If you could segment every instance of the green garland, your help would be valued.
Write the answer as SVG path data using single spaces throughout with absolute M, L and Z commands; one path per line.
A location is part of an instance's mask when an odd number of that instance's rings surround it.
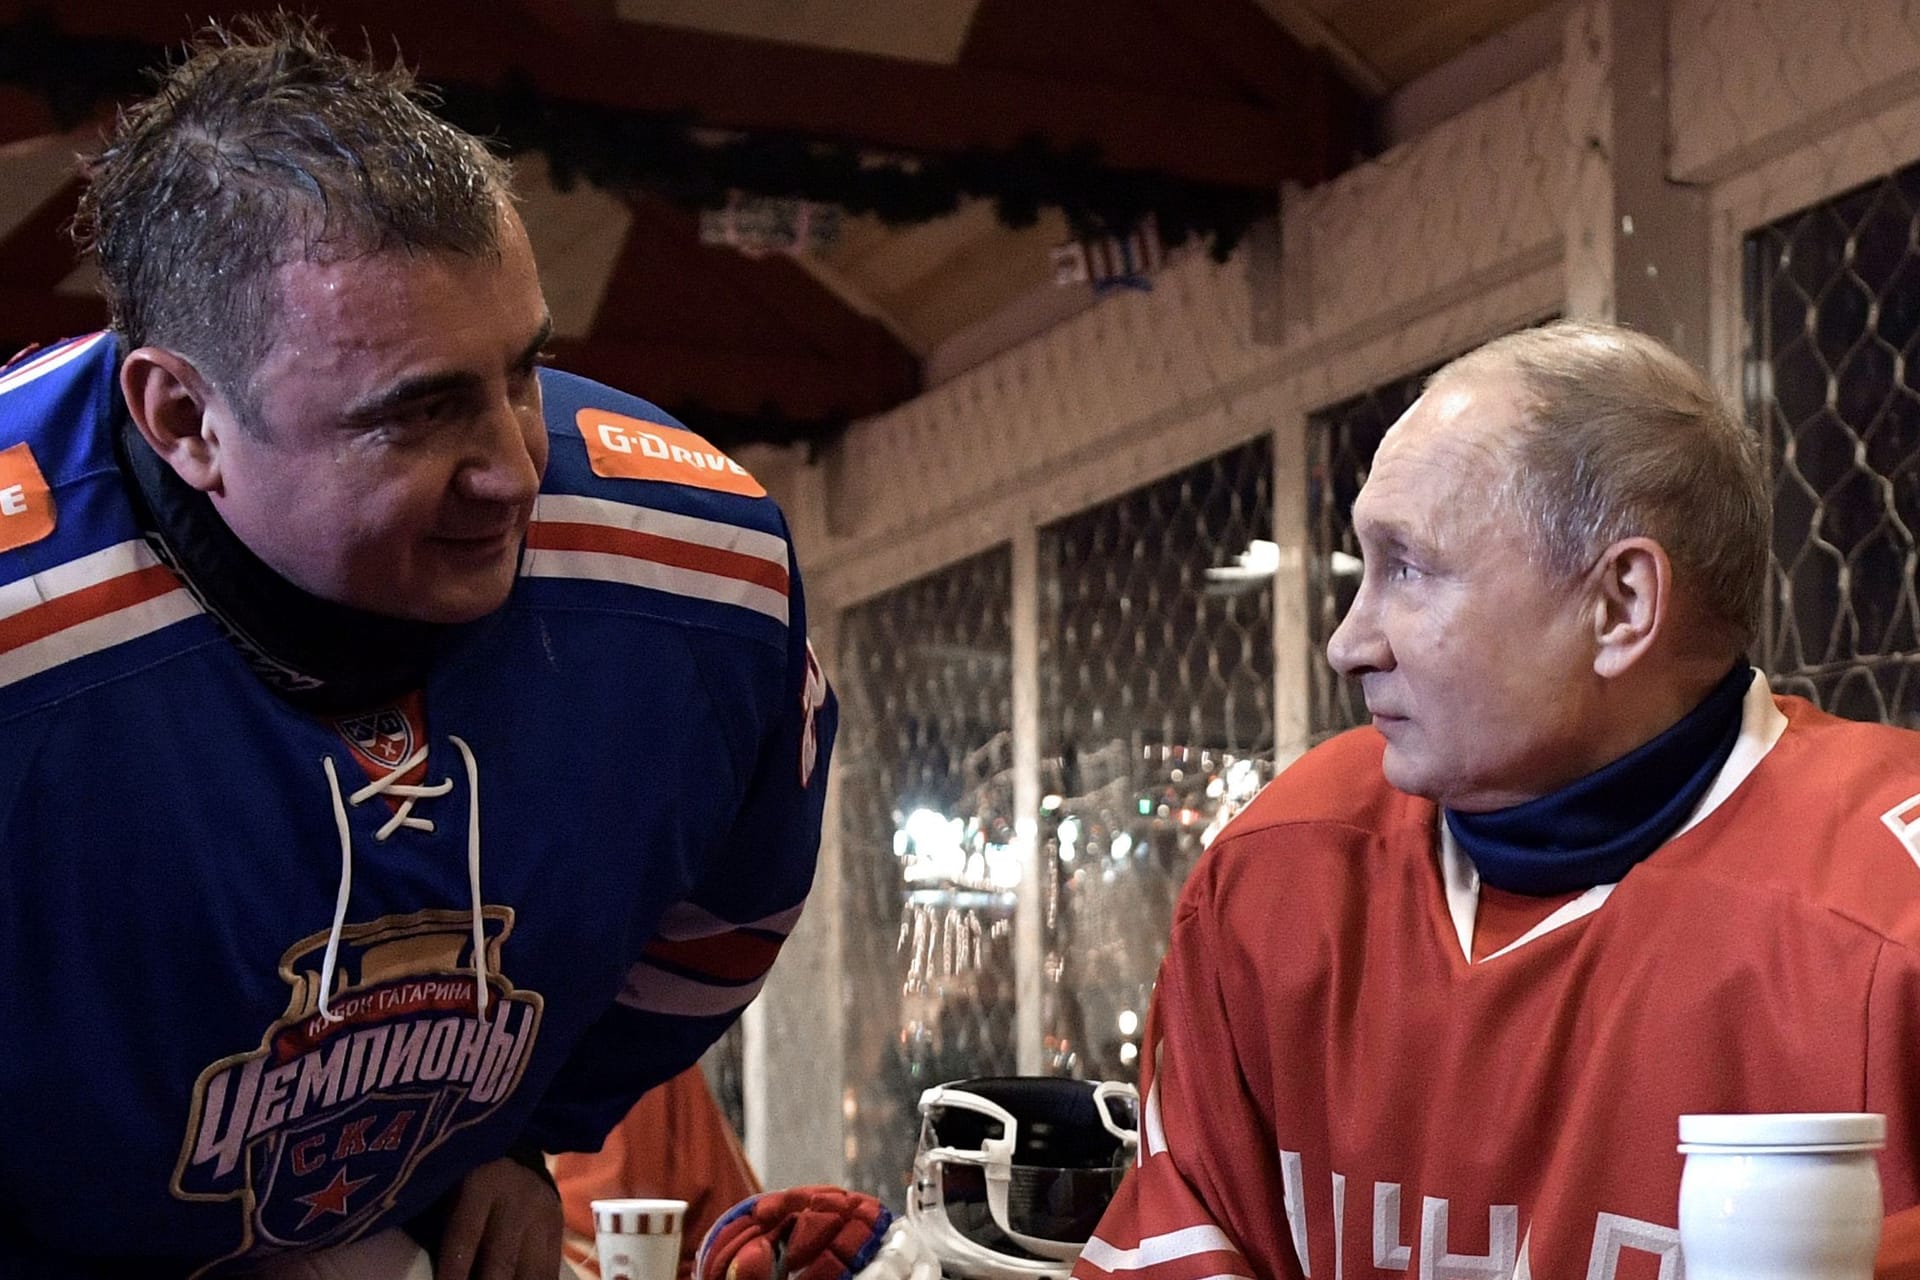
M 774 132 L 730 133 L 730 140 L 712 144 L 699 136 L 707 126 L 690 114 L 617 109 L 546 94 L 524 76 L 510 76 L 501 86 L 439 85 L 441 115 L 475 135 L 492 139 L 510 153 L 544 152 L 557 186 L 565 191 L 578 179 L 620 193 L 647 190 L 689 209 L 720 208 L 731 193 L 811 199 L 898 226 L 923 223 L 951 213 L 967 198 L 991 199 L 1000 222 L 1011 228 L 1031 227 L 1043 208 L 1059 209 L 1077 236 L 1126 235 L 1152 215 L 1167 246 L 1203 238 L 1215 260 L 1224 261 L 1254 221 L 1274 210 L 1274 194 L 1106 166 L 1091 143 L 1059 147 L 1035 135 L 1007 148 L 881 155 L 859 142 Z M 40 95 L 63 128 L 80 123 L 102 105 L 149 90 L 149 72 L 168 61 L 168 49 L 142 41 L 66 34 L 44 11 L 0 27 L 0 82 Z
M 1032 136 L 1007 149 L 882 155 L 856 142 L 772 132 L 728 132 L 726 142 L 706 141 L 713 131 L 691 114 L 614 109 L 546 94 L 526 76 L 512 76 L 499 86 L 438 85 L 440 115 L 511 153 L 545 153 L 554 184 L 564 191 L 580 180 L 622 195 L 645 190 L 692 210 L 724 207 L 731 193 L 808 199 L 905 227 L 950 215 L 966 198 L 990 199 L 1001 222 L 1012 229 L 1031 226 L 1044 208 L 1059 209 L 1077 236 L 1127 235 L 1151 215 L 1168 247 L 1201 238 L 1216 260 L 1224 261 L 1251 225 L 1274 209 L 1273 193 L 1186 181 L 1162 173 L 1106 167 L 1090 143 L 1058 147 Z M 0 26 L 0 84 L 27 90 L 44 101 L 59 128 L 76 127 L 105 106 L 151 91 L 154 74 L 175 52 L 142 40 L 68 34 L 44 10 Z M 670 407 L 724 449 L 746 443 L 807 444 L 810 455 L 846 428 L 845 414 L 794 420 L 769 405 L 756 413 L 720 413 L 687 403 Z

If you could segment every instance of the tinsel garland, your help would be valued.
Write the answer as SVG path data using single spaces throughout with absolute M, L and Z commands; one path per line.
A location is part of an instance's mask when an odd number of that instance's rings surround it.
M 565 191 L 578 179 L 618 193 L 648 190 L 693 210 L 722 207 L 731 193 L 816 200 L 896 226 L 923 223 L 951 213 L 967 198 L 989 199 L 1004 226 L 1030 227 L 1044 208 L 1059 209 L 1077 237 L 1129 234 L 1151 215 L 1168 247 L 1201 237 L 1216 260 L 1224 261 L 1252 223 L 1274 209 L 1274 193 L 1183 180 L 1163 173 L 1107 167 L 1092 144 L 1057 145 L 1033 135 L 1006 149 L 971 148 L 952 153 L 880 153 L 856 141 L 771 132 L 721 132 L 687 113 L 617 109 L 548 94 L 522 75 L 495 86 L 439 84 L 440 114 L 511 153 L 544 152 L 556 185 Z M 67 34 L 44 12 L 0 26 L 0 82 L 40 95 L 63 128 L 78 124 L 103 105 L 150 90 L 149 72 L 167 62 L 170 50 L 143 41 Z

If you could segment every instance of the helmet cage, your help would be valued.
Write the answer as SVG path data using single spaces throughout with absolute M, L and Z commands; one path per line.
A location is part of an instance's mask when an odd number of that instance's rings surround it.
M 1112 1165 L 1065 1168 L 1042 1168 L 1014 1163 L 1020 1136 L 1020 1121 L 1004 1106 L 956 1084 L 930 1087 L 921 1096 L 919 1108 L 923 1116 L 921 1163 L 939 1182 L 928 1190 L 940 1205 L 943 1217 L 949 1216 L 947 1169 L 978 1169 L 984 1184 L 986 1205 L 993 1227 L 1037 1262 L 1073 1263 L 1084 1246 L 1085 1239 L 1058 1239 L 1019 1228 L 1036 1226 L 1028 1215 L 1014 1212 L 1013 1186 L 1018 1176 L 1026 1193 L 1065 1183 L 1061 1188 L 1071 1198 L 1077 1189 L 1071 1184 L 1092 1175 L 1107 1175 L 1101 1208 L 1137 1146 L 1137 1131 L 1115 1121 L 1115 1113 L 1137 1114 L 1137 1093 L 1130 1084 L 1102 1080 L 1092 1085 L 1094 1106 L 1103 1128 L 1115 1139 Z M 998 1125 L 998 1135 L 988 1130 L 977 1147 L 940 1144 L 939 1128 L 931 1113 L 937 1108 L 972 1112 Z M 969 1238 L 948 1223 L 963 1240 Z

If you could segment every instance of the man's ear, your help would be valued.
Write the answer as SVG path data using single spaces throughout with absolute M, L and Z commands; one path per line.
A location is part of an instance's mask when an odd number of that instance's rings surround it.
M 1666 626 L 1672 603 L 1672 571 L 1670 559 L 1661 544 L 1647 537 L 1631 537 L 1609 545 L 1594 568 L 1595 673 L 1607 679 L 1623 674 L 1651 648 Z
M 220 483 L 217 435 L 207 430 L 208 407 L 214 392 L 189 359 L 162 347 L 146 346 L 131 352 L 123 361 L 120 373 L 121 388 L 134 423 L 150 447 L 189 485 L 203 492 L 218 492 Z

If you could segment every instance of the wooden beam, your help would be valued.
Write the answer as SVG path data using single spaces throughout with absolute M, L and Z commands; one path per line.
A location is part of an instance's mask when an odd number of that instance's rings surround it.
M 618 18 L 615 0 L 507 0 L 543 29 L 570 39 L 596 38 Z
M 42 95 L 13 86 L 0 86 L 0 146 L 53 133 L 59 128 Z
M 51 290 L 78 266 L 78 253 L 67 233 L 82 189 L 82 182 L 76 178 L 59 187 L 0 243 L 0 283 L 17 288 Z
M 964 69 L 1025 73 L 1061 80 L 1143 90 L 1173 96 L 1260 105 L 1187 38 L 1185 29 L 1130 0 L 979 0 L 958 62 Z
M 48 290 L 19 287 L 0 279 L 0 344 L 7 347 L 0 355 L 0 360 L 9 357 L 21 346 L 31 343 L 45 343 L 98 330 L 106 326 L 109 317 L 104 301 L 97 297 L 58 294 Z
M 1379 67 L 1306 0 L 1255 0 L 1301 47 L 1322 52 L 1334 62 L 1347 82 L 1372 99 L 1385 98 L 1396 87 L 1381 71 Z
M 866 416 L 892 407 L 917 395 L 921 385 L 919 359 L 877 322 L 852 310 L 796 264 L 777 255 L 752 260 L 733 250 L 698 244 L 696 219 L 656 198 L 637 198 L 628 237 L 608 284 L 589 340 L 568 350 L 567 359 L 590 359 L 596 371 L 587 374 L 671 407 L 695 402 L 716 411 L 749 415 L 772 409 L 793 420 Z
M 1328 157 L 1332 172 L 1343 170 L 1368 146 L 1373 111 L 1364 95 L 1336 72 L 1328 56 L 1303 48 L 1252 0 L 1132 0 L 1161 14 L 1167 21 L 1180 24 L 1225 70 L 1271 109 L 1285 113 L 1295 124 L 1311 149 Z
M 579 340 L 556 340 L 551 344 L 556 367 L 588 377 L 670 409 L 693 404 L 721 413 L 747 416 L 771 412 L 798 422 L 857 418 L 881 412 L 899 402 L 879 395 L 874 387 L 836 363 L 815 357 L 726 350 L 658 342 L 629 342 L 604 337 Z
M 1301 45 L 1270 15 L 1253 0 L 1131 0 L 1180 29 L 1228 75 L 1268 108 L 1290 114 L 1302 110 L 1326 112 L 1329 127 L 1343 114 L 1358 119 L 1365 105 L 1362 96 L 1336 73 L 1328 58 Z
M 556 366 L 672 408 L 696 404 L 714 412 L 744 416 L 774 413 L 801 424 L 832 419 L 851 419 L 880 412 L 900 402 L 847 367 L 819 357 L 731 351 L 660 342 L 632 342 L 607 339 L 555 340 L 552 344 Z M 0 361 L 32 343 L 44 343 L 104 328 L 109 318 L 103 300 L 0 283 Z
M 1189 180 L 1271 190 L 1284 179 L 1312 183 L 1333 174 L 1346 157 L 1326 155 L 1322 140 L 1298 128 L 1298 117 L 1242 102 L 1205 100 L 1113 86 L 1067 83 L 1035 74 L 939 66 L 668 28 L 616 23 L 584 35 L 528 40 L 526 15 L 514 6 L 423 0 L 399 6 L 384 0 L 338 0 L 327 7 L 328 23 L 349 47 L 362 30 L 376 51 L 397 45 L 429 81 L 495 86 L 518 74 L 544 93 L 621 109 L 667 112 L 684 110 L 717 127 L 790 132 L 848 139 L 883 148 L 944 152 L 976 147 L 1005 148 L 1036 134 L 1059 146 L 1092 142 L 1111 166 L 1159 171 Z M 57 0 L 51 7 L 62 30 L 176 44 L 186 33 L 174 11 L 139 0 Z M 1333 76 L 1300 84 L 1293 108 L 1332 92 Z M 217 0 L 205 7 L 210 16 L 227 17 L 259 8 L 246 0 Z M 23 12 L 27 0 L 3 0 L 0 15 Z
M 792 259 L 778 253 L 752 259 L 731 248 L 700 244 L 697 216 L 652 196 L 632 200 L 633 216 L 626 243 L 603 298 L 593 331 L 609 336 L 696 336 L 701 344 L 810 354 L 833 362 L 863 368 L 886 388 L 881 397 L 918 390 L 918 358 L 879 321 L 854 310 Z

